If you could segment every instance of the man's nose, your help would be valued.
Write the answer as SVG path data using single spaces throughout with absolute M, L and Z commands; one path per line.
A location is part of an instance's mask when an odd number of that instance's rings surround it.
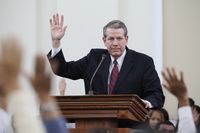
M 118 40 L 116 39 L 113 40 L 113 45 L 118 45 Z

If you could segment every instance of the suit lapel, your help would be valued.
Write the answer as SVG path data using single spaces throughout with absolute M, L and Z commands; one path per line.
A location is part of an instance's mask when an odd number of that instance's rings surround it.
M 118 91 L 116 90 L 118 90 L 121 83 L 123 83 L 124 79 L 127 79 L 125 78 L 127 74 L 128 74 L 130 69 L 132 68 L 134 64 L 133 61 L 134 61 L 133 57 L 128 49 L 127 48 L 127 52 L 124 59 L 122 66 L 120 71 L 119 76 L 114 89 L 114 93 Z

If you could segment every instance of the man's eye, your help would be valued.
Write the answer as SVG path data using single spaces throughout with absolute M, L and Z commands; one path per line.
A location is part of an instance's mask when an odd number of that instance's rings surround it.
M 120 41 L 124 38 L 117 38 L 118 41 Z
M 113 41 L 115 39 L 113 38 L 108 38 L 109 41 Z

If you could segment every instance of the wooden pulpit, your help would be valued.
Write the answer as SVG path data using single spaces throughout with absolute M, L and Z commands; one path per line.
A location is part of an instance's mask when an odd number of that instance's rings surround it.
M 75 124 L 75 128 L 78 129 L 99 128 L 118 128 L 119 126 L 119 122 L 122 121 L 132 121 L 134 122 L 145 121 L 148 111 L 145 107 L 144 103 L 141 100 L 137 95 L 99 95 L 89 96 L 85 95 L 87 96 L 57 96 L 55 97 L 64 117 L 70 122 L 74 122 Z

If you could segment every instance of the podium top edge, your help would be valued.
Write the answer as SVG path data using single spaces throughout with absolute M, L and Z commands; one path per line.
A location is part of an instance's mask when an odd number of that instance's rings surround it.
M 115 94 L 113 95 L 63 95 L 65 96 L 56 95 L 53 97 L 138 97 L 139 99 L 139 96 L 135 94 Z

